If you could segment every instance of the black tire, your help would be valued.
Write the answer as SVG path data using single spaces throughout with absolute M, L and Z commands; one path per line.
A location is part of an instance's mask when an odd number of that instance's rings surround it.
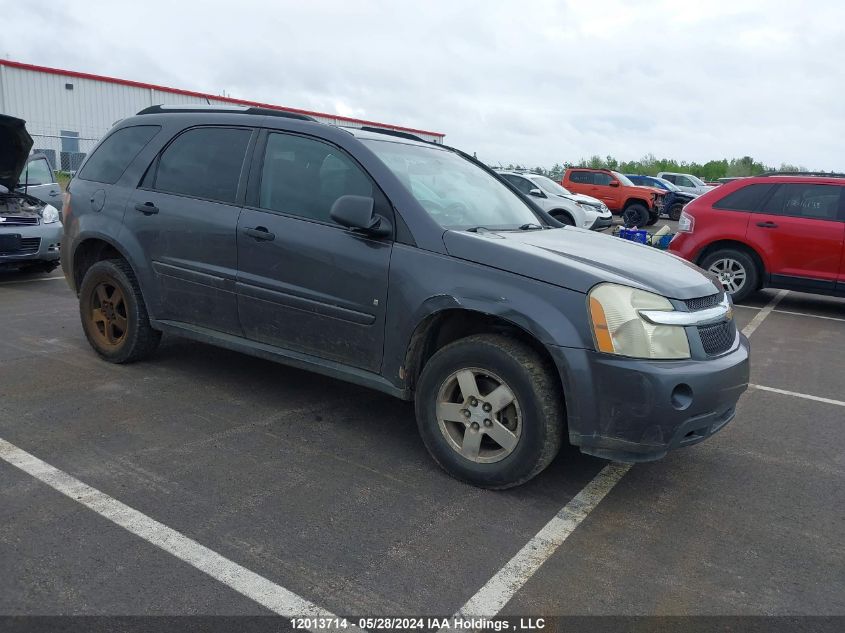
M 732 291 L 729 286 L 723 280 L 723 285 L 735 303 L 740 303 L 759 288 L 760 282 L 760 272 L 753 258 L 747 253 L 741 250 L 728 248 L 718 250 L 708 254 L 699 263 L 700 267 L 704 269 L 719 275 L 718 269 L 728 267 L 722 262 L 735 262 L 745 273 L 743 284 L 735 291 Z
M 569 226 L 575 226 L 574 220 L 569 213 L 563 211 L 555 210 L 550 212 L 550 215 L 563 224 Z
M 649 218 L 646 224 L 647 226 L 651 226 L 657 223 L 659 219 L 659 213 L 649 211 Z
M 416 390 L 416 416 L 421 437 L 432 457 L 443 469 L 456 478 L 482 488 L 503 489 L 517 486 L 529 480 L 545 469 L 559 451 L 564 427 L 564 410 L 562 393 L 554 368 L 528 345 L 507 336 L 482 334 L 470 336 L 450 344 L 437 351 L 425 365 Z M 438 420 L 437 411 L 440 393 L 455 373 L 469 368 L 489 372 L 502 379 L 515 396 L 520 418 L 519 436 L 511 452 L 501 459 L 492 463 L 478 463 L 466 457 L 451 445 Z M 482 412 L 481 416 L 496 415 Z M 469 432 L 468 425 L 463 432 Z
M 668 214 L 670 220 L 677 221 L 679 220 L 684 206 L 682 203 L 676 203 L 669 209 Z
M 134 362 L 153 354 L 159 343 L 162 334 L 151 327 L 146 307 L 135 275 L 128 263 L 121 259 L 110 259 L 97 262 L 88 269 L 80 286 L 80 314 L 85 335 L 94 350 L 107 361 L 120 364 Z M 112 307 L 111 311 L 116 317 L 125 319 L 125 327 L 121 328 L 122 334 L 114 344 L 110 344 L 105 341 L 106 336 L 101 326 L 110 327 L 106 324 L 95 322 L 94 311 L 98 309 L 102 315 L 106 310 L 96 296 L 100 287 L 113 287 L 113 296 L 120 291 L 120 306 Z
M 627 228 L 637 227 L 640 228 L 646 226 L 649 221 L 649 211 L 647 207 L 641 204 L 636 203 L 630 205 L 623 210 L 622 217 L 623 225 Z

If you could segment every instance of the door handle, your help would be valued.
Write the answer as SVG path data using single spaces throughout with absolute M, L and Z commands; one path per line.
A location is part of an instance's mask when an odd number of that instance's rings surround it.
M 775 222 L 767 221 L 763 222 L 758 222 L 755 224 L 759 227 L 764 228 L 776 228 L 779 226 Z
M 143 204 L 135 204 L 135 210 L 143 213 L 148 216 L 159 213 L 159 208 L 151 202 L 147 202 Z
M 241 230 L 244 234 L 259 240 L 271 241 L 275 239 L 275 234 L 270 232 L 263 226 L 252 228 L 245 228 Z

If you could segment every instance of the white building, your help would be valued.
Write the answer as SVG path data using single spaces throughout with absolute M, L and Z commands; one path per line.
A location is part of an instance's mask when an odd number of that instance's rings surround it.
M 55 168 L 73 172 L 100 138 L 118 121 L 152 105 L 233 104 L 264 107 L 306 114 L 322 122 L 345 127 L 375 126 L 414 134 L 429 141 L 443 143 L 444 134 L 394 125 L 220 96 L 67 70 L 38 66 L 0 59 L 0 113 L 24 119 L 34 142 L 33 150 L 46 154 Z

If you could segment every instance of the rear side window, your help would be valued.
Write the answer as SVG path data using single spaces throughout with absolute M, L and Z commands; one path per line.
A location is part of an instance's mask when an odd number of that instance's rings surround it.
M 765 202 L 763 209 L 765 213 L 813 219 L 838 220 L 842 187 L 834 185 L 795 183 L 793 184 L 781 184 L 771 197 Z
M 228 203 L 235 201 L 242 168 L 252 130 L 232 128 L 195 128 L 181 134 L 163 152 L 159 160 L 153 188 L 158 191 Z
M 85 164 L 78 177 L 82 179 L 108 184 L 114 184 L 121 176 L 132 161 L 161 128 L 157 126 L 134 126 L 119 129 L 104 140 Z
M 713 208 L 720 209 L 753 212 L 758 210 L 762 201 L 769 193 L 775 185 L 767 183 L 761 183 L 759 184 L 750 184 L 735 191 L 722 198 L 713 204 Z
M 593 184 L 593 173 L 584 171 L 572 171 L 570 174 L 570 181 L 575 183 L 586 184 Z
M 677 177 L 671 174 L 663 174 L 665 175 L 661 176 L 663 179 L 677 185 L 678 183 L 677 181 Z

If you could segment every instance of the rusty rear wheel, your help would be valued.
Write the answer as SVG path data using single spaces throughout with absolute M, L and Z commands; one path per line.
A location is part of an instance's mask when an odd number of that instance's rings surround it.
M 126 337 L 128 326 L 128 318 L 125 298 L 122 289 L 115 283 L 109 280 L 103 280 L 94 287 L 90 301 L 89 317 L 91 321 L 91 331 L 98 340 L 99 344 L 106 347 L 117 348 L 122 345 Z
M 158 344 L 161 334 L 152 328 L 138 283 L 130 266 L 123 259 L 97 261 L 86 273 L 80 288 L 80 315 L 84 331 L 90 344 L 99 355 L 110 362 L 125 363 L 142 359 L 154 351 Z

